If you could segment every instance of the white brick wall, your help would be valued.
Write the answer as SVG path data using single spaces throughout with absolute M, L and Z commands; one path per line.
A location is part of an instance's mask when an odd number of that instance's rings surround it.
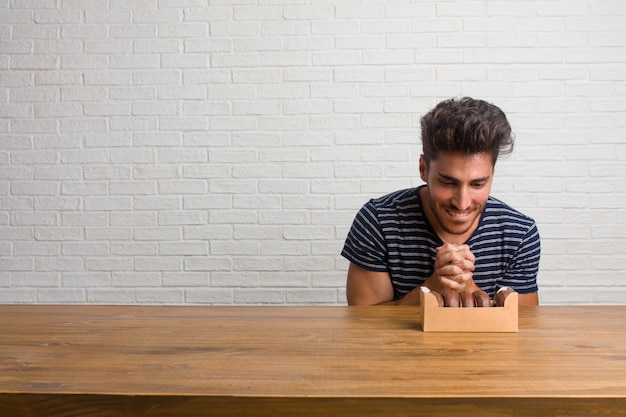
M 0 303 L 344 304 L 345 261 L 338 254 L 357 208 L 369 198 L 418 183 L 419 117 L 444 97 L 468 95 L 494 102 L 508 113 L 518 140 L 513 156 L 498 162 L 494 194 L 537 219 L 543 239 L 543 257 L 539 279 L 542 304 L 623 303 L 626 297 L 626 2 L 616 0 L 530 1 L 363 1 L 71 0 L 0 0 Z

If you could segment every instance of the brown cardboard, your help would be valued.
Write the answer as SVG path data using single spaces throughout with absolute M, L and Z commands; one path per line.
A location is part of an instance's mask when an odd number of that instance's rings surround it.
M 428 288 L 422 287 L 420 295 L 421 323 L 424 332 L 518 332 L 518 292 L 513 292 L 507 296 L 504 307 L 487 307 L 465 308 L 439 307 L 437 300 Z

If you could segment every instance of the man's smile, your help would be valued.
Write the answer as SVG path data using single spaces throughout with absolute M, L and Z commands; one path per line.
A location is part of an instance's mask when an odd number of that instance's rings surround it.
M 472 214 L 476 211 L 472 209 L 470 210 L 464 210 L 462 211 L 451 208 L 444 208 L 444 211 L 451 217 L 455 220 L 459 220 L 463 221 L 468 219 L 472 217 Z

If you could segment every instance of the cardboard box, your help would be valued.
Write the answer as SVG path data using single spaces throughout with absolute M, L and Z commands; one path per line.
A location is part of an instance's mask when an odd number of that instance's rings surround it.
M 424 332 L 518 332 L 518 292 L 513 292 L 507 296 L 504 307 L 483 307 L 467 308 L 439 307 L 437 300 L 428 288 L 422 287 L 420 295 L 421 323 Z

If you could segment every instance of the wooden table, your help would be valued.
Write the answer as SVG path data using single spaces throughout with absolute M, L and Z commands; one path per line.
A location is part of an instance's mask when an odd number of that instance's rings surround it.
M 279 415 L 304 416 L 337 415 L 346 416 L 461 415 L 493 416 L 626 415 L 626 306 L 520 307 L 519 333 L 423 333 L 419 326 L 419 309 L 408 307 L 217 307 L 0 305 L 0 415 L 9 417 L 30 416 L 274 416 Z

